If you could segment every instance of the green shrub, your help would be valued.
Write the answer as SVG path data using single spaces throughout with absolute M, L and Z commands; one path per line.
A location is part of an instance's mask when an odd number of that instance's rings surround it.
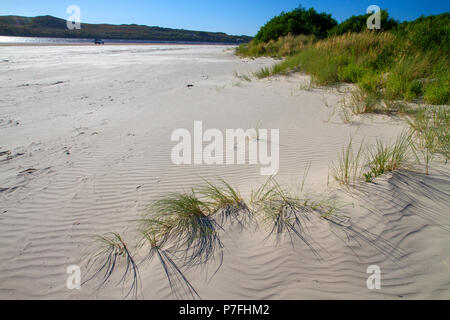
M 301 34 L 306 35 L 312 34 L 319 37 L 325 37 L 330 29 L 337 25 L 337 22 L 332 18 L 330 14 L 322 13 L 317 13 L 312 7 L 308 10 L 305 9 L 300 6 L 300 7 L 290 12 L 284 12 L 270 20 L 267 24 L 262 27 L 255 37 L 254 41 L 257 43 L 262 42 L 268 42 L 271 40 L 276 40 L 283 36 L 287 36 L 288 34 L 297 35 Z
M 439 15 L 424 17 L 423 16 L 416 20 L 411 22 L 405 22 L 399 25 L 397 29 L 397 33 L 399 37 L 413 49 L 428 50 L 434 50 L 439 49 L 448 53 L 450 50 L 450 13 L 445 13 Z
M 450 100 L 450 83 L 447 78 L 446 82 L 445 80 L 435 81 L 425 86 L 424 98 L 427 103 L 438 105 L 448 104 Z
M 379 74 L 372 72 L 367 72 L 362 76 L 358 82 L 359 87 L 364 91 L 364 92 L 369 93 L 377 92 L 379 88 L 381 85 L 382 76 Z
M 353 32 L 361 32 L 367 29 L 367 20 L 371 14 L 353 16 L 339 24 L 329 31 L 329 35 L 342 35 L 346 33 Z M 391 18 L 386 10 L 381 10 L 381 26 L 383 31 L 394 29 L 398 24 L 398 22 Z

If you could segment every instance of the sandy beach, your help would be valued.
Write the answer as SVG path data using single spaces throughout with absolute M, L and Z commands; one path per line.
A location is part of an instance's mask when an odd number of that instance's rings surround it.
M 299 239 L 283 237 L 276 242 L 263 228 L 245 230 L 230 222 L 220 232 L 224 248 L 223 265 L 217 270 L 216 263 L 186 270 L 185 274 L 202 299 L 450 299 L 450 181 L 448 165 L 438 161 L 432 165 L 429 177 L 420 171 L 390 173 L 350 194 L 329 178 L 329 166 L 352 136 L 357 147 L 362 142 L 373 143 L 379 138 L 393 141 L 407 126 L 404 120 L 384 115 L 356 116 L 350 124 L 342 120 L 337 109 L 348 87 L 309 88 L 309 76 L 300 74 L 248 81 L 243 76 L 278 62 L 270 58 L 244 59 L 236 57 L 231 46 L 165 45 L 110 45 L 100 46 L 0 46 L 0 222 L 0 299 L 122 299 L 124 289 L 112 281 L 98 291 L 95 281 L 84 284 L 80 290 L 68 290 L 66 268 L 71 265 L 83 266 L 85 254 L 92 242 L 92 236 L 115 231 L 134 241 L 136 222 L 154 199 L 172 192 L 188 191 L 208 180 L 225 179 L 246 197 L 268 178 L 260 175 L 260 165 L 174 165 L 171 160 L 171 133 L 180 127 L 192 131 L 195 121 L 202 121 L 205 129 L 263 128 L 280 130 L 280 165 L 276 180 L 294 190 L 303 180 L 306 167 L 310 167 L 304 186 L 312 194 L 325 194 L 343 204 L 341 209 L 349 228 L 344 230 L 325 220 L 313 217 L 308 223 L 308 234 L 317 251 L 317 255 Z M 154 262 L 140 266 L 141 290 L 140 299 L 174 299 L 162 269 Z M 378 265 L 382 271 L 382 289 L 373 291 L 367 288 L 367 267 Z

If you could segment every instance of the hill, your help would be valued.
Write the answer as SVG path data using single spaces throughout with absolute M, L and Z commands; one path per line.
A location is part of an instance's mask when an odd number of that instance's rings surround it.
M 50 16 L 27 17 L 15 16 L 0 16 L 0 35 L 5 36 L 47 37 L 68 38 L 100 38 L 105 39 L 169 41 L 211 42 L 230 43 L 240 43 L 249 41 L 253 38 L 246 36 L 234 36 L 216 32 L 193 31 L 180 29 L 175 29 L 137 25 L 90 24 L 84 23 L 81 24 L 81 30 L 69 30 L 66 24 L 66 20 Z

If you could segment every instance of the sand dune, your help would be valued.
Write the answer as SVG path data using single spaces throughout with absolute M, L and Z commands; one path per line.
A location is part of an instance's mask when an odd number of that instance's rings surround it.
M 262 226 L 256 230 L 242 230 L 238 225 L 226 224 L 221 236 L 224 247 L 223 265 L 213 277 L 218 262 L 184 272 L 202 299 L 350 299 L 450 298 L 450 243 L 449 180 L 448 167 L 443 164 L 434 165 L 430 176 L 409 172 L 398 172 L 383 177 L 351 194 L 328 185 L 328 166 L 352 135 L 357 143 L 374 141 L 378 137 L 392 139 L 405 128 L 404 122 L 383 116 L 360 117 L 348 125 L 337 116 L 330 119 L 331 110 L 345 94 L 333 88 L 304 90 L 309 78 L 301 75 L 248 82 L 235 77 L 234 73 L 247 74 L 274 63 L 271 59 L 246 60 L 235 57 L 231 48 L 218 46 L 134 46 L 95 47 L 0 47 L 0 152 L 11 151 L 0 158 L 0 299 L 121 299 L 124 291 L 112 282 L 99 291 L 91 281 L 77 292 L 66 289 L 66 266 L 83 263 L 82 257 L 92 241 L 92 236 L 115 230 L 134 242 L 136 220 L 145 211 L 151 200 L 169 192 L 188 190 L 206 179 L 223 178 L 235 186 L 246 196 L 268 178 L 259 174 L 259 166 L 245 165 L 223 166 L 176 166 L 171 163 L 171 132 L 179 127 L 193 130 L 194 121 L 201 120 L 206 128 L 252 128 L 259 122 L 263 128 L 280 129 L 280 162 L 279 181 L 294 188 L 302 179 L 306 166 L 311 166 L 306 184 L 311 193 L 326 192 L 346 205 L 341 212 L 350 218 L 343 227 L 322 219 L 311 218 L 308 235 L 320 258 L 301 240 L 267 238 L 267 230 Z M 148 299 L 173 299 L 163 271 L 157 263 L 141 266 L 142 297 Z M 371 291 L 366 288 L 367 268 L 376 264 L 382 269 L 382 289 Z

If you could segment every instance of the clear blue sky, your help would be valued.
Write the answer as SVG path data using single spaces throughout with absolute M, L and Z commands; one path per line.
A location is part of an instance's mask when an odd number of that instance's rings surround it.
M 353 15 L 364 14 L 369 5 L 375 4 L 388 11 L 397 20 L 413 20 L 422 15 L 437 14 L 450 11 L 450 0 L 319 0 L 114 0 L 18 0 L 0 0 L 0 15 L 20 15 L 25 16 L 50 15 L 62 18 L 67 18 L 66 9 L 71 4 L 77 5 L 81 8 L 82 22 L 89 23 L 136 24 L 207 31 L 219 31 L 239 35 L 243 34 L 254 35 L 265 22 L 282 11 L 288 11 L 301 5 L 307 8 L 314 7 L 317 11 L 331 13 L 334 18 L 340 22 Z

